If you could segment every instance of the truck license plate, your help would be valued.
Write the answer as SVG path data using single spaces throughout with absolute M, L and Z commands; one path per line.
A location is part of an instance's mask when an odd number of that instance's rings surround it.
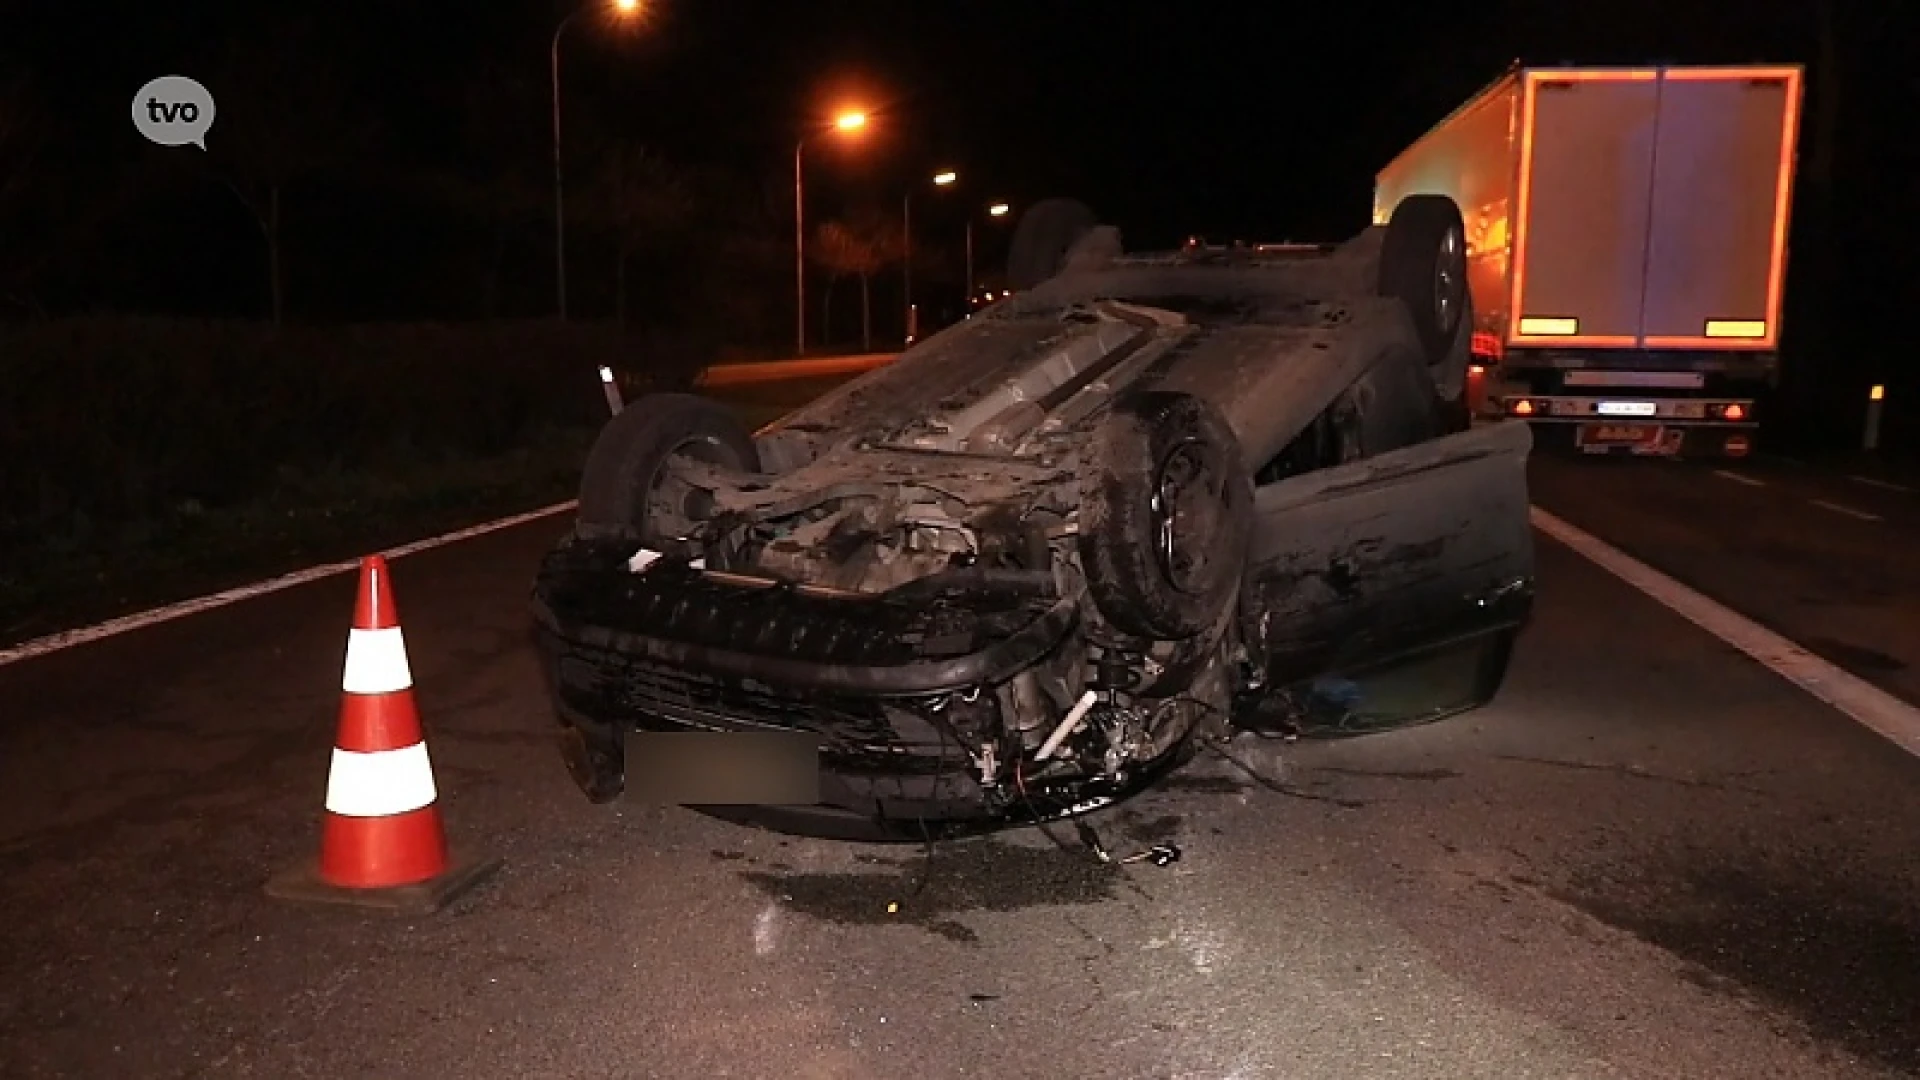
M 1604 416 L 1649 417 L 1657 414 L 1657 403 L 1649 401 L 1603 401 L 1596 404 L 1596 412 Z

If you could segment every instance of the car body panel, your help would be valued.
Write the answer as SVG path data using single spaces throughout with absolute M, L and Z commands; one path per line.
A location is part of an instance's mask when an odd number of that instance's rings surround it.
M 1508 629 L 1526 619 L 1533 569 L 1525 469 L 1531 438 L 1527 424 L 1502 422 L 1262 486 L 1256 493 L 1256 525 L 1243 610 L 1248 641 L 1266 667 L 1266 682 L 1279 686 L 1322 674 L 1360 671 L 1424 647 Z

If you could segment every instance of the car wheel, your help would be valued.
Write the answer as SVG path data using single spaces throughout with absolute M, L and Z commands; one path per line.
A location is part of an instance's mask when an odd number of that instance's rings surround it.
M 1219 411 L 1199 397 L 1151 390 L 1118 403 L 1097 433 L 1082 472 L 1078 544 L 1092 599 L 1104 618 L 1122 632 L 1156 640 L 1183 639 L 1214 625 L 1238 593 L 1251 533 L 1253 490 L 1237 439 Z
M 1407 307 L 1442 401 L 1448 401 L 1463 392 L 1470 351 L 1473 318 L 1468 283 L 1463 217 L 1453 200 L 1442 195 L 1416 195 L 1403 200 L 1395 209 L 1383 239 L 1379 269 L 1378 294 L 1400 299 Z
M 584 533 L 638 533 L 644 542 L 664 543 L 686 535 L 705 515 L 699 503 L 704 492 L 668 484 L 665 467 L 673 458 L 684 457 L 749 473 L 759 469 L 758 453 L 750 434 L 730 410 L 706 398 L 688 394 L 660 393 L 642 396 L 624 408 L 600 432 L 584 466 L 578 510 L 578 529 Z
M 1015 290 L 1029 289 L 1055 276 L 1063 266 L 1068 253 L 1077 242 L 1097 226 L 1097 217 L 1089 207 L 1079 201 L 1065 198 L 1054 198 L 1040 201 L 1023 213 L 1012 237 L 1007 272 L 1008 285 Z

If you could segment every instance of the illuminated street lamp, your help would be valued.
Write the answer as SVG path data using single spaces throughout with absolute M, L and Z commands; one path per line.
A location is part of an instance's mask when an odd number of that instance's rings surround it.
M 973 231 L 973 218 L 970 212 L 966 223 L 965 246 L 967 295 L 970 303 L 973 296 L 974 282 Z M 986 209 L 989 215 L 996 218 L 1006 216 L 1010 211 L 1009 205 L 1003 201 L 991 205 Z
M 804 243 L 803 150 L 810 136 L 828 131 L 834 131 L 844 134 L 859 132 L 867 126 L 869 116 L 864 111 L 853 110 L 840 113 L 828 127 L 816 129 L 805 134 L 796 142 L 794 153 L 794 176 L 796 271 L 796 296 L 797 356 L 805 356 L 806 307 L 805 298 Z
M 906 343 L 910 345 L 917 338 L 912 297 L 911 187 L 903 197 L 903 258 L 904 302 L 903 331 Z M 931 179 L 934 185 L 944 187 L 957 183 L 957 171 L 945 170 L 934 175 Z
M 556 220 L 556 284 L 559 318 L 564 323 L 568 316 L 564 239 L 565 235 L 561 128 L 560 63 L 560 41 L 565 30 L 582 15 L 593 9 L 593 4 L 583 4 L 561 21 L 554 32 L 551 51 L 553 144 Z M 641 8 L 641 0 L 613 0 L 610 5 L 618 16 L 623 18 L 631 16 Z

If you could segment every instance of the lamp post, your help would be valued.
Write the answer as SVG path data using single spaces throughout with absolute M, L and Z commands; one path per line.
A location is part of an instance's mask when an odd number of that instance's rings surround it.
M 804 233 L 803 152 L 809 137 L 822 131 L 855 132 L 865 128 L 868 117 L 863 111 L 849 111 L 838 116 L 830 126 L 803 135 L 795 144 L 793 162 L 794 169 L 796 328 L 796 356 L 805 356 L 806 324 Z
M 582 5 L 560 21 L 555 30 L 551 45 L 551 75 L 555 209 L 556 281 L 558 316 L 563 323 L 568 319 L 568 311 L 565 266 L 565 241 L 560 76 L 560 43 L 563 34 L 574 21 L 591 9 L 591 5 Z M 620 16 L 632 15 L 640 7 L 640 0 L 613 0 L 612 6 Z
M 904 304 L 903 327 L 905 342 L 910 345 L 917 338 L 912 294 L 911 187 L 903 196 L 903 290 Z M 935 174 L 932 178 L 932 183 L 937 186 L 949 186 L 957 183 L 957 173 L 951 169 Z
M 973 299 L 974 291 L 973 219 L 970 213 L 966 225 L 965 244 L 967 301 L 970 307 Z M 987 211 L 990 217 L 1005 217 L 1010 211 L 1009 204 L 1000 201 L 989 206 Z

